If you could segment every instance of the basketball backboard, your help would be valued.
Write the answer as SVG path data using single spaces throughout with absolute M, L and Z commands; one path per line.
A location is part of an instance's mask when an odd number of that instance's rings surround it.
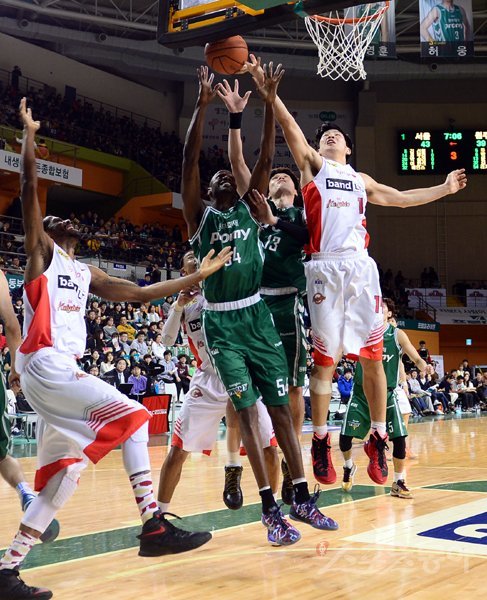
M 279 24 L 296 18 L 325 12 L 329 10 L 342 8 L 363 3 L 358 0 L 294 0 L 290 2 L 282 0 L 160 0 L 158 28 L 158 41 L 165 46 L 172 48 L 203 45 L 208 42 L 236 35 L 243 35 L 254 30 Z

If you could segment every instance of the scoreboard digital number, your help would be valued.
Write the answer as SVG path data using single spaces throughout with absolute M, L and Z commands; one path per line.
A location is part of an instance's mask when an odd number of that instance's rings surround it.
M 487 129 L 485 130 L 460 130 L 456 131 L 428 130 L 417 131 L 409 130 L 398 132 L 399 156 L 399 174 L 446 174 L 455 169 L 465 168 L 467 173 L 476 174 L 487 173 Z

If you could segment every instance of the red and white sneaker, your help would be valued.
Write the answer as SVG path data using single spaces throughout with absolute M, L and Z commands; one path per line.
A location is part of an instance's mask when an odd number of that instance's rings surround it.
M 311 454 L 312 458 L 314 478 L 322 484 L 332 484 L 336 482 L 337 476 L 332 462 L 330 438 L 329 432 L 325 437 L 321 439 L 314 434 L 312 440 Z
M 364 450 L 369 458 L 369 464 L 367 468 L 368 475 L 373 481 L 379 485 L 383 485 L 386 483 L 388 475 L 388 468 L 385 450 L 389 449 L 387 445 L 388 438 L 387 434 L 383 437 L 376 431 L 371 434 L 369 440 L 364 445 Z

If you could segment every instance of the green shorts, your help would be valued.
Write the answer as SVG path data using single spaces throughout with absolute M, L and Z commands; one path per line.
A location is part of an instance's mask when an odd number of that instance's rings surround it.
M 289 385 L 300 387 L 304 385 L 306 366 L 307 351 L 305 330 L 303 317 L 304 311 L 304 305 L 302 297 L 296 294 L 282 296 L 276 295 L 267 295 L 263 296 L 264 299 L 271 312 L 275 326 L 283 343 L 284 351 L 286 356 L 288 368 L 288 377 Z
M 6 414 L 6 391 L 3 377 L 0 373 L 0 460 L 3 460 L 7 455 L 10 438 L 11 424 Z
M 284 405 L 288 403 L 287 384 L 287 365 L 282 342 L 273 324 L 271 314 L 264 301 L 261 300 L 251 306 L 234 310 L 224 311 L 204 310 L 202 317 L 203 330 L 208 351 L 213 365 L 236 409 L 240 410 L 253 405 L 261 395 L 264 404 L 274 406 Z
M 350 398 L 342 425 L 341 432 L 344 435 L 360 439 L 364 439 L 369 432 L 371 424 L 369 406 L 362 388 L 355 386 Z M 408 435 L 396 397 L 396 393 L 392 390 L 388 390 L 387 395 L 386 424 L 389 439 L 404 437 Z

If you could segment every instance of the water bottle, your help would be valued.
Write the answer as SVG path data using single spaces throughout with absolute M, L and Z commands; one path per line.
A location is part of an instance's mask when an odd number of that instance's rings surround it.
M 477 415 L 480 415 L 481 413 L 480 405 L 478 404 L 476 404 L 475 407 L 475 411 Z

